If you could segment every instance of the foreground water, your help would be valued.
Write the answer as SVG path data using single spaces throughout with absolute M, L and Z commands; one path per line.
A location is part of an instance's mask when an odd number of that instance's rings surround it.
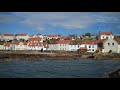
M 105 74 L 111 71 L 112 71 L 120 66 L 120 61 L 106 60 L 102 61 L 90 60 L 53 60 L 29 61 L 21 60 L 23 61 L 18 61 L 4 62 L 0 62 L 0 78 L 100 78 L 98 77 L 103 78 Z

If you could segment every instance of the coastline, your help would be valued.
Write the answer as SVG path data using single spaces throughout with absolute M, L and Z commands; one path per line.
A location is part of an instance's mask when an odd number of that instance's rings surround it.
M 103 55 L 105 54 L 101 55 L 85 54 L 79 54 L 75 52 L 47 52 L 31 51 L 0 51 L 0 61 L 4 61 L 19 60 L 83 60 L 81 59 L 86 60 L 91 60 L 89 59 L 96 60 L 120 60 L 120 55 L 115 54 L 107 55 Z M 96 57 L 97 55 L 97 59 Z
M 120 67 L 117 67 L 117 68 L 112 71 L 111 71 L 104 76 L 107 78 L 120 78 Z

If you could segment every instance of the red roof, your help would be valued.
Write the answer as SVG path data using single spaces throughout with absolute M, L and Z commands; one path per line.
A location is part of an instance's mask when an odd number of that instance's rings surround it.
M 71 41 L 69 45 L 80 45 L 82 43 L 79 41 L 73 41 L 75 40 Z
M 107 39 L 100 39 L 96 41 L 98 42 L 96 43 L 102 43 Z
M 42 38 L 29 38 L 29 41 L 41 41 Z
M 100 35 L 111 35 L 113 33 L 111 32 L 100 32 Z
M 26 36 L 28 34 L 19 34 L 16 36 Z
M 19 42 L 15 42 L 15 45 L 19 45 Z
M 29 43 L 28 46 L 44 46 L 41 44 L 36 43 L 38 44 L 35 43 Z
M 0 36 L 2 35 L 1 33 Z
M 58 44 L 69 44 L 70 42 L 70 40 L 59 40 Z
M 81 42 L 83 43 L 81 44 L 96 44 L 98 43 L 94 40 L 86 40 Z
M 68 38 L 68 36 L 61 36 L 60 39 L 64 39 Z
M 11 43 L 9 42 L 7 42 L 7 44 L 6 42 L 4 46 L 8 46 L 9 47 Z
M 29 43 L 27 42 L 23 42 L 24 45 L 27 45 Z
M 12 34 L 4 34 L 4 36 L 15 36 Z

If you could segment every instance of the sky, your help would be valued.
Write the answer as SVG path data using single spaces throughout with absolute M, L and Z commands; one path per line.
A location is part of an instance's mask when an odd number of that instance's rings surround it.
M 31 35 L 36 34 L 60 34 L 64 35 L 75 34 L 84 34 L 88 32 L 89 32 L 93 34 L 99 34 L 99 31 L 112 31 L 114 35 L 115 34 L 120 34 L 120 12 L 0 12 L 0 33 L 3 34 L 9 33 L 13 34 L 24 33 Z

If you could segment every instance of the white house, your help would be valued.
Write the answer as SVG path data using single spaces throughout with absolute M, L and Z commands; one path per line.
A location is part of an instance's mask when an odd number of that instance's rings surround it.
M 43 43 L 43 42 L 42 38 L 30 38 L 29 37 L 28 42 L 33 43 Z
M 118 53 L 118 42 L 116 40 L 112 39 L 106 39 L 103 43 L 103 47 L 102 52 L 105 53 L 110 51 L 110 50 L 114 53 Z
M 28 42 L 15 42 L 14 45 L 14 50 L 27 50 L 27 46 Z
M 113 39 L 114 37 L 115 36 L 111 33 L 113 32 L 100 32 L 100 39 Z
M 58 35 L 47 35 L 47 39 L 57 39 L 61 37 Z
M 60 39 L 54 39 L 49 41 L 51 42 L 48 44 L 49 49 L 48 47 L 48 50 L 51 50 L 53 51 L 56 50 L 54 51 L 58 50 L 58 45 L 57 44 L 59 40 Z
M 42 43 L 37 44 L 39 43 L 29 43 L 27 49 L 30 50 L 40 50 L 44 48 L 42 47 L 44 47 Z
M 4 42 L 0 42 L 0 50 L 3 50 L 4 48 Z
M 16 37 L 12 34 L 4 34 L 3 38 L 5 41 L 14 40 L 15 38 Z
M 58 50 L 63 50 L 61 51 L 65 50 L 63 51 L 69 51 L 69 45 L 71 40 L 59 40 L 57 44 Z
M 3 49 L 6 50 L 12 50 L 12 47 L 10 42 L 6 42 L 4 45 Z
M 69 51 L 78 51 L 76 50 L 80 49 L 81 42 L 75 41 L 71 41 L 69 45 Z
M 27 34 L 17 34 L 16 37 L 17 40 L 24 39 L 22 40 L 27 40 L 31 37 Z
M 97 42 L 94 40 L 86 40 L 82 41 L 82 42 L 80 46 L 80 48 L 86 48 L 87 50 L 87 52 L 95 52 L 97 49 Z

